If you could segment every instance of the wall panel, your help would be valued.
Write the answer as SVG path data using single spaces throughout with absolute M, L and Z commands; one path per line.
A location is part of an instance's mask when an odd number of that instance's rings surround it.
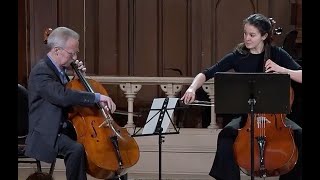
M 163 32 L 159 26 L 159 19 L 158 14 L 161 9 L 159 5 L 157 0 L 136 0 L 132 10 L 135 12 L 134 20 L 133 39 L 134 47 L 129 47 L 133 49 L 133 59 L 131 59 L 133 62 L 133 76 L 159 76 L 158 65 L 160 60 L 159 56 L 158 35 Z M 139 93 L 144 94 L 144 97 L 139 97 L 136 101 L 150 102 L 153 98 L 157 96 L 157 91 L 156 87 L 146 87 L 141 89 Z
M 29 12 L 26 12 L 30 14 L 29 18 L 29 22 L 30 31 L 28 31 L 28 35 L 29 35 L 27 40 L 30 44 L 29 54 L 30 58 L 29 59 L 29 63 L 31 67 L 41 58 L 45 55 L 47 51 L 46 47 L 44 43 L 44 33 L 47 27 L 53 27 L 53 28 L 57 26 L 57 16 L 58 18 L 57 9 L 57 0 L 30 0 L 29 3 Z
M 194 76 L 215 63 L 234 48 L 236 44 L 242 41 L 242 20 L 253 12 L 260 12 L 275 19 L 278 26 L 283 27 L 283 35 L 276 37 L 276 44 L 281 45 L 285 34 L 296 27 L 291 21 L 292 17 L 302 13 L 291 12 L 292 2 L 287 0 L 245 0 L 241 1 L 227 0 L 31 0 L 29 1 L 19 1 L 26 3 L 24 8 L 20 4 L 19 17 L 26 16 L 24 20 L 19 19 L 19 51 L 18 76 L 20 82 L 28 76 L 29 70 L 46 52 L 46 48 L 43 42 L 43 33 L 47 27 L 67 26 L 77 31 L 81 35 L 79 59 L 85 61 L 87 69 L 87 74 L 118 76 Z M 153 98 L 166 96 L 156 87 L 143 87 L 140 92 L 140 96 L 135 100 L 135 108 L 150 107 Z M 126 108 L 126 99 L 120 89 L 115 86 L 106 86 L 119 108 Z
M 214 45 L 215 47 L 215 62 L 222 58 L 226 53 L 230 52 L 236 45 L 242 41 L 243 33 L 242 23 L 243 19 L 250 14 L 255 12 L 252 6 L 252 2 L 249 0 L 247 0 L 236 2 L 232 0 L 222 0 L 217 2 L 215 11 L 216 15 L 216 25 L 215 23 L 216 32 L 215 36 L 217 37 Z M 241 2 L 241 8 L 232 8 L 235 7 L 239 7 Z
M 187 64 L 186 62 L 188 53 L 187 44 L 188 37 L 187 36 L 187 15 L 186 0 L 177 0 L 173 1 L 167 0 L 163 2 L 163 34 L 162 53 L 162 59 L 159 60 L 164 63 L 161 70 L 159 65 L 160 75 L 165 76 L 182 76 L 186 75 L 186 68 Z M 175 69 L 180 70 L 182 74 L 179 72 L 172 70 L 172 68 Z

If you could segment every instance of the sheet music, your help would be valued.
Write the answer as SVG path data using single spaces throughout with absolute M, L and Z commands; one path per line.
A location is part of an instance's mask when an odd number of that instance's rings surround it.
M 142 134 L 153 134 L 155 130 L 160 114 L 160 109 L 162 108 L 165 98 L 155 98 L 153 101 L 150 112 L 149 112 L 145 126 L 144 126 Z M 169 98 L 169 101 L 167 107 L 167 111 L 168 113 L 165 112 L 161 126 L 163 129 L 162 133 L 166 132 L 167 129 L 170 123 L 170 118 L 173 120 L 173 115 L 174 109 L 179 98 Z

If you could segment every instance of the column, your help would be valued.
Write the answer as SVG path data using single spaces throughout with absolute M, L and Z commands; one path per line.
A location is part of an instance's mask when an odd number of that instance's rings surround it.
M 123 92 L 124 90 L 124 93 L 126 96 L 128 104 L 128 120 L 126 125 L 124 126 L 127 128 L 133 128 L 135 126 L 133 120 L 133 105 L 134 99 L 136 96 L 137 92 L 141 89 L 142 85 L 136 84 L 127 83 L 125 84 L 120 84 L 120 87 Z
M 205 92 L 207 92 L 208 96 L 209 96 L 210 102 L 214 103 L 214 85 L 210 84 L 212 85 L 204 85 L 202 86 Z M 217 129 L 219 128 L 216 123 L 216 117 L 215 110 L 214 106 L 211 106 L 211 122 L 209 126 L 208 127 L 208 128 L 213 129 Z
M 182 90 L 182 85 L 166 84 L 164 85 L 160 85 L 162 90 L 165 92 L 168 98 L 172 98 L 176 97 L 176 94 Z M 176 124 L 176 119 L 174 115 L 174 114 L 173 112 L 173 117 L 172 121 L 173 121 L 172 123 Z M 173 127 L 173 126 L 170 122 L 168 129 L 172 129 Z M 180 96 L 179 98 L 181 98 Z

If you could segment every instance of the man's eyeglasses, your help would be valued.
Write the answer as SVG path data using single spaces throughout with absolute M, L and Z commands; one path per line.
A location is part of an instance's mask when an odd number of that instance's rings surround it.
M 61 47 L 56 47 L 62 49 L 63 50 L 69 54 L 69 55 L 73 57 L 77 56 L 78 52 L 76 52 L 72 53 L 68 51 Z

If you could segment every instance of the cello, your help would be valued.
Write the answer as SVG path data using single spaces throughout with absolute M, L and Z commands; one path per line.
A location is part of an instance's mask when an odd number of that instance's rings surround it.
M 128 132 L 126 128 L 121 127 L 115 122 L 110 113 L 104 110 L 98 102 L 95 106 L 90 107 L 78 106 L 74 106 L 69 113 L 69 118 L 77 135 L 77 141 L 83 145 L 85 150 L 87 164 L 86 172 L 94 178 L 103 179 L 108 179 L 121 176 L 127 173 L 130 167 L 134 166 L 138 162 L 140 154 L 139 147 L 135 140 Z M 94 93 L 99 93 L 104 95 L 108 95 L 106 89 L 99 83 L 91 79 L 86 79 L 84 75 L 80 71 L 75 63 L 72 61 L 71 66 L 78 77 L 71 80 L 66 84 L 66 88 L 75 90 L 86 91 Z M 52 29 L 48 28 L 45 32 L 45 37 L 47 37 Z
M 297 162 L 298 156 L 298 151 L 294 141 L 292 130 L 284 124 L 286 114 L 278 114 L 256 113 L 254 114 L 249 114 L 246 123 L 243 128 L 239 129 L 233 147 L 235 160 L 242 172 L 246 174 L 266 178 L 264 177 L 279 176 L 285 174 L 291 171 Z M 264 62 L 270 58 L 270 45 L 265 43 L 265 51 Z M 294 93 L 291 86 L 289 90 L 290 98 L 290 110 L 294 99 Z M 252 166 L 251 146 L 250 139 L 253 138 L 253 151 L 254 165 Z M 251 124 L 254 120 L 253 137 L 251 136 Z M 275 23 L 274 19 L 269 19 L 274 26 Z

